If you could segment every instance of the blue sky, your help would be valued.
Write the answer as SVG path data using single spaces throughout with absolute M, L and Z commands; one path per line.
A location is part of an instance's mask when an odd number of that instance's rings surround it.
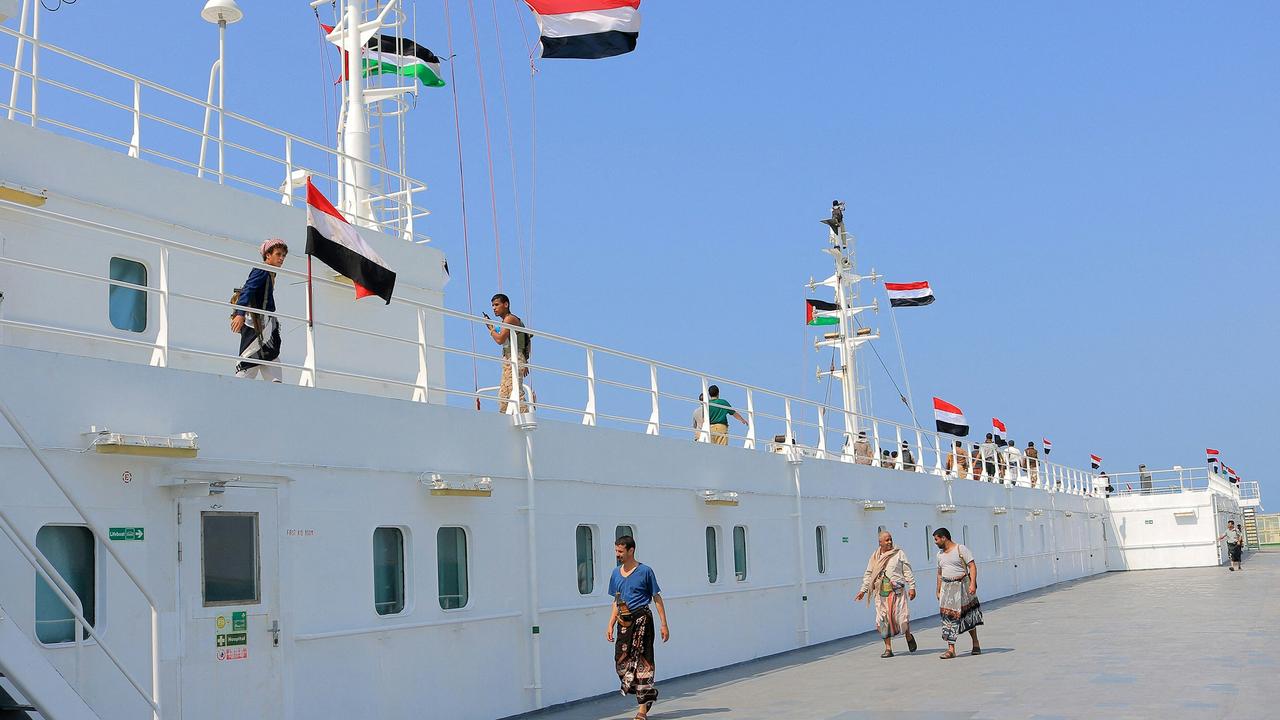
M 505 289 L 535 326 L 770 387 L 819 397 L 811 332 L 802 327 L 803 281 L 829 273 L 821 219 L 836 196 L 848 202 L 848 226 L 858 236 L 862 262 L 898 281 L 930 280 L 939 302 L 898 314 L 918 409 L 935 393 L 963 407 L 976 430 L 998 414 L 1018 441 L 1054 439 L 1056 458 L 1082 467 L 1094 451 L 1111 471 L 1202 464 L 1204 447 L 1214 445 L 1245 478 L 1262 481 L 1264 498 L 1280 489 L 1270 474 L 1271 414 L 1280 404 L 1276 374 L 1280 207 L 1280 6 L 1269 2 L 982 3 L 738 2 L 646 0 L 639 51 L 606 61 L 539 62 L 533 312 L 525 311 L 498 69 L 508 73 L 521 203 L 527 220 L 530 204 L 530 82 L 521 32 L 533 32 L 528 13 L 510 0 L 475 1 L 488 87 Z M 430 183 L 428 231 L 455 268 L 448 304 L 467 305 L 451 93 L 456 86 L 462 111 L 474 298 L 481 308 L 498 285 L 475 53 L 466 1 L 452 0 L 455 85 L 423 92 L 411 117 L 410 172 Z M 312 138 L 325 138 L 325 101 L 333 91 L 317 68 L 335 58 L 318 40 L 311 11 L 301 2 L 243 3 L 247 17 L 229 33 L 229 108 Z M 216 48 L 216 32 L 198 18 L 199 3 L 137 3 L 127 16 L 109 3 L 81 2 L 44 17 L 46 39 L 201 96 Z M 416 7 L 416 40 L 447 57 L 442 3 L 422 1 Z M 886 374 L 872 363 L 878 410 L 898 418 Z M 896 351 L 890 339 L 879 348 L 896 374 Z M 506 57 L 498 60 L 494 7 Z M 890 335 L 888 316 L 873 322 Z

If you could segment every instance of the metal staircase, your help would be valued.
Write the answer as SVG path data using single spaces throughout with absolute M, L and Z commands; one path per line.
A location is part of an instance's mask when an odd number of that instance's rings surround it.
M 0 720 L 32 720 L 48 718 L 54 720 L 100 720 L 99 716 L 88 706 L 77 692 L 48 661 L 40 650 L 0 607 Z
M 1243 520 L 1246 548 L 1255 550 L 1260 549 L 1260 543 L 1256 512 L 1256 508 L 1252 507 L 1243 507 Z

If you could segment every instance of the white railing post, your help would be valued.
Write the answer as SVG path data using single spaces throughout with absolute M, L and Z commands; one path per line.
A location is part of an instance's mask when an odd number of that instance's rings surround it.
M 826 455 L 826 425 L 825 421 L 826 409 L 824 405 L 817 405 L 818 438 L 816 449 L 825 459 Z
M 935 456 L 935 474 L 939 476 L 946 476 L 947 472 L 944 467 L 943 458 L 942 445 L 943 439 L 941 435 L 934 435 L 937 452 Z M 954 464 L 951 473 L 957 476 L 959 475 Z M 954 440 L 952 445 L 947 452 L 954 452 Z
M 708 396 L 708 383 L 705 376 L 700 376 L 701 390 L 702 417 L 698 434 L 698 442 L 710 443 L 710 429 L 709 414 L 710 400 Z
M 169 311 L 170 301 L 168 277 L 168 264 L 169 250 L 165 247 L 160 247 L 159 252 L 157 285 L 159 290 L 157 313 L 157 333 L 150 363 L 151 366 L 162 367 L 168 367 L 169 351 Z
M 747 424 L 746 439 L 744 443 L 744 448 L 749 449 L 755 449 L 756 445 L 756 428 L 754 410 L 753 391 L 747 388 L 746 394 Z
M 855 444 L 857 440 L 857 434 L 854 424 L 853 414 L 846 410 L 842 410 L 844 432 L 841 442 L 841 459 L 845 462 L 852 462 L 856 461 L 856 451 Z
M 281 205 L 293 206 L 293 173 L 292 150 L 292 136 L 285 135 L 285 178 L 282 189 Z
M 594 351 L 588 347 L 585 352 L 587 395 L 582 421 L 582 425 L 595 426 L 597 421 L 596 396 L 596 378 L 594 364 Z
M 893 450 L 891 450 L 891 455 L 896 452 L 897 456 L 893 463 L 893 469 L 904 469 L 905 466 L 901 448 L 902 444 L 902 435 L 900 426 L 895 425 L 895 442 Z
M 923 435 L 921 431 L 917 428 L 915 433 L 916 437 L 917 453 L 914 464 L 914 471 L 921 473 L 925 472 L 924 467 L 924 454 Z
M 507 399 L 509 414 L 519 416 L 525 412 L 523 400 L 524 393 L 522 371 L 520 360 L 520 339 L 513 326 L 510 330 L 509 339 L 511 351 L 509 360 L 512 377 L 510 395 Z
M 416 321 L 418 337 L 417 347 L 418 369 L 413 397 L 414 402 L 429 402 L 429 380 L 427 356 L 427 337 L 425 329 L 425 312 L 422 308 L 418 308 L 416 314 Z
M 16 115 L 17 97 L 21 76 L 21 71 L 25 40 L 24 36 L 28 18 L 28 13 L 33 4 L 30 0 L 24 0 L 21 9 L 19 20 L 15 54 L 8 107 L 8 120 L 14 120 Z
M 646 434 L 655 435 L 660 435 L 661 430 L 659 404 L 660 394 L 658 382 L 658 374 L 656 364 L 650 363 L 650 385 L 651 413 Z
M 787 450 L 790 451 L 795 438 L 793 424 L 790 398 L 784 398 L 785 429 L 785 435 L 784 440 Z
M 135 79 L 133 82 L 133 131 L 128 156 L 135 158 L 140 158 L 140 128 L 141 110 L 140 108 L 141 88 L 139 81 Z
M 37 127 L 38 121 L 38 89 L 40 77 L 39 72 L 40 29 L 41 5 L 38 0 L 33 6 L 32 55 L 31 86 L 30 98 L 31 120 L 32 127 Z
M 882 458 L 882 454 L 878 424 L 876 420 L 870 418 L 870 422 L 872 429 L 872 453 L 871 464 L 876 467 L 883 467 Z

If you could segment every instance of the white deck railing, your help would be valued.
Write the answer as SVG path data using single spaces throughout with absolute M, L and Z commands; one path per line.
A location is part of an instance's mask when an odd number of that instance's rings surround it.
M 0 25 L 0 38 L 8 38 L 18 64 L 8 64 L 9 47 L 0 47 L 0 68 L 11 75 L 10 92 L 0 94 L 0 107 L 10 120 L 24 120 L 34 127 L 56 131 L 219 182 L 231 185 L 293 205 L 299 177 L 308 176 L 331 197 L 342 197 L 357 160 L 342 152 L 234 112 L 221 110 L 215 105 Z M 426 189 L 426 184 L 373 162 L 363 162 L 370 168 L 372 182 L 385 190 L 372 192 L 369 204 L 353 214 L 352 221 L 417 243 L 430 239 L 415 230 L 414 223 L 430 213 L 414 203 L 414 195 Z M 221 115 L 224 130 L 219 134 L 209 134 L 209 117 Z M 214 148 L 215 165 L 206 166 L 206 148 Z
M 303 330 L 307 354 L 267 363 L 282 368 L 288 383 L 350 390 L 368 386 L 371 393 L 471 407 L 490 407 L 501 400 L 491 389 L 478 389 L 473 377 L 499 378 L 507 361 L 517 378 L 527 369 L 525 407 L 530 411 L 588 425 L 603 425 L 705 442 L 708 428 L 693 426 L 693 414 L 701 405 L 697 397 L 715 383 L 747 421 L 731 428 L 727 443 L 760 452 L 786 452 L 789 445 L 804 456 L 947 476 L 947 456 L 956 438 L 894 421 L 849 413 L 830 405 L 536 329 L 520 329 L 534 337 L 531 363 L 503 359 L 482 325 L 491 321 L 452 309 L 396 297 L 392 305 L 412 309 L 398 332 L 370 330 L 318 320 L 310 327 L 301 315 L 282 311 L 272 312 L 286 330 Z M 0 215 L 17 215 L 94 231 L 153 246 L 160 256 L 146 285 L 135 285 L 106 277 L 10 257 L 0 257 L 0 264 L 21 273 L 40 273 L 42 292 L 56 297 L 67 291 L 60 283 L 128 287 L 156 298 L 153 328 L 144 333 L 121 332 L 104 323 L 100 331 L 73 326 L 83 318 L 67 318 L 65 323 L 0 318 L 0 327 L 30 333 L 91 339 L 105 345 L 142 349 L 138 362 L 229 373 L 238 359 L 223 323 L 232 306 L 223 298 L 206 297 L 174 285 L 171 278 L 226 274 L 228 287 L 243 277 L 248 267 L 268 268 L 279 274 L 278 286 L 305 279 L 305 272 L 270 267 L 223 253 L 51 211 L 0 201 Z M 965 472 L 964 478 L 1091 495 L 1092 474 L 1042 458 L 1035 463 L 998 464 L 995 474 Z M 349 360 L 352 348 L 374 342 L 402 350 L 407 362 L 390 372 L 357 372 L 327 360 L 323 348 L 343 346 Z M 182 343 L 172 340 L 168 328 L 209 327 L 208 331 Z M 865 431 L 870 457 L 861 457 L 849 438 Z M 427 336 L 428 319 L 442 318 L 444 337 Z M 432 363 L 444 363 L 444 383 L 430 383 Z M 882 452 L 906 448 L 915 463 L 884 456 Z M 505 411 L 515 414 L 520 384 L 514 384 Z M 315 346 L 315 332 L 325 332 L 325 346 Z M 317 275 L 314 283 L 343 286 Z M 208 322 L 210 313 L 223 318 L 214 326 Z M 484 344 L 471 351 L 470 336 Z M 195 263 L 200 273 L 193 273 L 182 263 Z
M 1108 473 L 1107 479 L 1113 490 L 1110 494 L 1114 497 L 1141 495 L 1165 495 L 1189 492 L 1202 492 L 1210 490 L 1232 497 L 1240 501 L 1248 500 L 1250 491 L 1256 499 L 1258 490 L 1256 483 L 1235 484 L 1209 467 L 1178 468 L 1112 473 Z M 1246 489 L 1245 485 L 1253 485 Z

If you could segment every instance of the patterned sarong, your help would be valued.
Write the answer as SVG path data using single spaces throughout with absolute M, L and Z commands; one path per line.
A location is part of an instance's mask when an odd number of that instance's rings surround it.
M 875 602 L 876 624 L 882 639 L 887 639 L 901 634 L 909 621 L 909 612 L 905 584 L 889 581 L 882 577 L 880 584 L 881 590 L 876 594 Z M 887 581 L 890 587 L 889 592 L 885 594 L 883 587 Z
M 263 332 L 259 333 L 247 320 L 240 333 L 240 351 L 239 356 L 244 360 L 236 365 L 236 372 L 243 372 L 251 368 L 258 367 L 258 363 L 250 362 L 254 360 L 275 361 L 280 357 L 281 340 L 278 322 L 274 316 L 253 315 L 263 323 Z
M 632 612 L 632 622 L 625 627 L 619 622 L 615 645 L 616 670 L 620 680 L 622 694 L 634 694 L 639 704 L 651 703 L 657 700 L 658 692 L 654 684 L 655 669 L 654 652 L 653 617 L 650 608 L 646 607 Z
M 954 644 L 959 636 L 983 624 L 983 619 L 979 599 L 969 592 L 968 574 L 959 578 L 953 579 L 943 578 L 940 602 L 940 614 L 942 622 L 942 637 L 948 644 Z

